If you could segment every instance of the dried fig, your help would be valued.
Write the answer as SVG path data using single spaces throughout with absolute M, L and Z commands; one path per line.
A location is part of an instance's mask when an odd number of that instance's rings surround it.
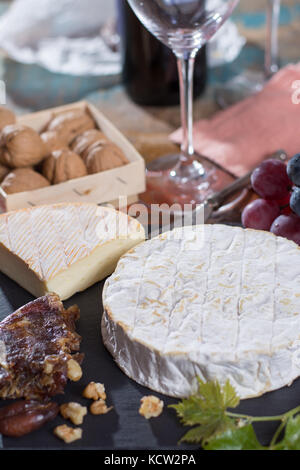
M 44 143 L 37 132 L 31 128 L 26 126 L 16 124 L 4 127 L 0 136 L 0 163 L 1 163 L 12 168 L 23 168 L 37 164 L 44 158 L 46 151 Z
M 16 117 L 14 113 L 10 110 L 3 106 L 0 106 L 0 130 L 4 128 L 4 127 L 8 125 L 15 124 L 16 120 Z
M 44 143 L 46 148 L 46 154 L 48 155 L 52 152 L 56 150 L 59 150 L 65 147 L 65 146 L 64 142 L 60 140 L 56 131 L 44 131 L 40 136 Z
M 6 176 L 10 171 L 10 169 L 9 169 L 5 166 L 0 164 L 0 184 Z
M 122 166 L 128 163 L 128 161 L 123 152 L 118 146 L 113 143 L 109 142 L 104 144 L 102 143 L 91 146 L 86 159 L 86 164 L 88 173 L 92 174 Z
M 11 194 L 25 191 L 29 191 L 49 186 L 50 184 L 47 179 L 37 172 L 30 168 L 17 168 L 6 176 L 1 184 L 1 188 L 8 194 Z
M 95 123 L 91 116 L 88 115 L 85 111 L 79 110 L 75 110 L 64 113 L 62 113 L 54 117 L 50 122 L 47 128 L 48 131 L 56 131 L 58 137 L 65 145 L 69 145 L 74 139 L 77 135 L 81 134 L 87 130 L 95 128 Z
M 45 423 L 55 418 L 59 412 L 59 408 L 58 404 L 54 402 L 44 403 L 33 401 L 25 400 L 15 402 L 0 409 L 0 433 L 6 436 L 15 437 L 20 437 L 40 428 Z
M 66 149 L 57 150 L 51 153 L 45 160 L 43 164 L 42 173 L 52 184 L 56 184 L 64 182 L 72 179 L 81 177 L 87 175 L 87 170 L 85 165 L 81 157 L 69 149 L 65 148 Z
M 71 147 L 73 151 L 79 155 L 85 160 L 90 147 L 96 143 L 105 143 L 110 141 L 101 130 L 95 129 L 91 129 L 77 136 L 72 143 Z

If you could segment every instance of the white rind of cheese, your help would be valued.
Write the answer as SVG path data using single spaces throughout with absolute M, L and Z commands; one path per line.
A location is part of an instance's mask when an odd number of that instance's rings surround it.
M 140 242 L 145 240 L 145 233 L 143 227 L 134 219 L 121 212 L 94 204 L 64 203 L 24 209 L 7 213 L 0 216 L 0 270 L 38 298 L 48 292 L 56 292 L 63 301 L 77 292 L 82 291 L 111 274 L 115 268 L 120 256 Z
M 261 395 L 269 391 L 291 384 L 300 374 L 300 249 L 295 243 L 267 232 L 220 225 L 204 225 L 185 228 L 181 235 L 178 229 L 141 244 L 130 251 L 121 258 L 114 273 L 105 283 L 103 294 L 104 313 L 102 319 L 102 336 L 105 345 L 123 371 L 137 382 L 157 392 L 176 397 L 187 397 L 196 390 L 196 375 L 205 380 L 217 380 L 223 384 L 228 378 L 242 399 Z

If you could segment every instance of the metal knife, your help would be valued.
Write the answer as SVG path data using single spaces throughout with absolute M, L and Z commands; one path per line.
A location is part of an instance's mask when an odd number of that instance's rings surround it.
M 240 205 L 247 196 L 249 187 L 251 183 L 251 176 L 254 170 L 252 170 L 242 177 L 236 180 L 230 185 L 219 192 L 208 197 L 203 203 L 199 205 L 185 217 L 185 225 L 192 225 L 196 223 L 204 223 L 213 216 L 216 217 L 220 216 Z M 279 150 L 267 158 L 277 159 L 283 161 L 287 160 L 287 154 L 283 150 Z M 241 190 L 244 190 L 236 199 L 225 205 L 223 205 L 228 198 Z M 177 219 L 176 214 L 174 214 L 174 225 L 176 225 L 176 221 Z M 179 218 L 183 218 L 181 214 Z

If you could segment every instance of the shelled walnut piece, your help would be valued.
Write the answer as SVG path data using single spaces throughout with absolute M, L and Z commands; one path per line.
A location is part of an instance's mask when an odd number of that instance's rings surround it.
M 92 382 L 90 382 L 86 387 L 83 392 L 83 397 L 96 401 L 99 399 L 107 400 L 106 399 L 105 387 L 104 384 Z
M 66 145 L 70 145 L 75 137 L 89 129 L 93 129 L 96 127 L 93 119 L 88 113 L 83 110 L 74 110 L 72 111 L 64 112 L 53 117 L 46 129 L 48 131 L 55 131 L 59 139 Z
M 26 191 L 30 191 L 46 187 L 50 185 L 49 181 L 45 177 L 39 173 L 30 168 L 17 168 L 9 173 L 4 179 L 1 184 L 1 188 L 8 194 L 12 194 Z
M 45 156 L 46 152 L 45 144 L 37 132 L 30 127 L 18 124 L 14 124 L 3 127 L 0 136 L 0 163 L 11 168 L 22 168 L 35 165 L 41 162 Z
M 111 142 L 107 143 L 97 143 L 91 146 L 87 154 L 85 161 L 87 169 L 89 174 L 92 174 L 108 170 L 122 166 L 128 163 L 128 161 L 123 152 L 116 144 Z
M 83 419 L 87 414 L 87 408 L 75 402 L 70 402 L 68 403 L 62 404 L 60 407 L 60 412 L 63 418 L 68 419 L 70 419 L 73 424 L 78 425 L 82 424 L 83 423 Z
M 164 404 L 162 400 L 159 399 L 159 398 L 152 395 L 148 395 L 150 396 L 144 396 L 141 400 L 141 405 L 139 411 L 139 413 L 147 419 L 149 419 L 153 417 L 157 417 L 162 413 Z
M 13 124 L 15 124 L 16 120 L 16 116 L 15 116 L 14 112 L 3 106 L 0 106 L 0 130 L 2 130 L 5 126 Z
M 53 151 L 43 162 L 42 172 L 45 177 L 50 183 L 55 184 L 61 183 L 69 180 L 85 176 L 87 175 L 87 170 L 85 165 L 81 157 L 69 149 L 65 148 L 60 150 Z
M 72 428 L 64 424 L 64 425 L 57 426 L 54 430 L 54 434 L 59 438 L 63 440 L 64 442 L 68 444 L 73 442 L 82 438 L 82 429 L 80 428 Z
M 100 415 L 105 414 L 112 410 L 113 408 L 112 406 L 108 407 L 107 406 L 105 400 L 101 399 L 98 400 L 93 402 L 90 406 L 90 410 L 91 414 L 96 415 Z
M 97 129 L 91 129 L 77 136 L 73 142 L 72 141 L 71 149 L 85 160 L 87 153 L 92 145 L 96 143 L 106 143 L 110 141 L 101 130 Z
M 75 382 L 79 381 L 81 378 L 83 373 L 80 365 L 77 361 L 71 358 L 68 362 L 67 365 L 67 375 L 69 379 Z

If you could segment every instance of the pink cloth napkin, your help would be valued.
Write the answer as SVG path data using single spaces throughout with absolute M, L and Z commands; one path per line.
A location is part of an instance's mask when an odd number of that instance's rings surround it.
M 195 150 L 199 153 L 208 157 L 230 171 L 237 176 L 241 176 L 255 167 L 268 155 L 280 149 L 285 150 L 290 157 L 300 152 L 300 64 L 288 65 L 277 73 L 266 85 L 262 91 L 223 111 L 219 112 L 212 118 L 208 120 L 201 120 L 194 125 L 194 138 Z M 169 136 L 174 142 L 181 143 L 181 129 Z

